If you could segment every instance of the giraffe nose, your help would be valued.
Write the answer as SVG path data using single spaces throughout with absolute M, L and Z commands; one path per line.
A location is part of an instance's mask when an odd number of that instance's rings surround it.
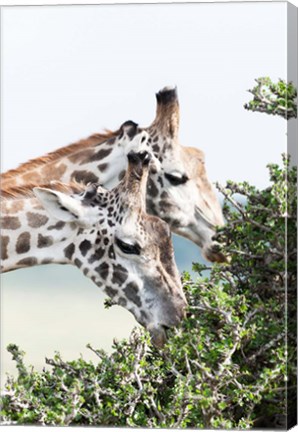
M 207 260 L 211 262 L 215 262 L 222 263 L 227 262 L 227 258 L 220 250 L 220 246 L 215 242 L 214 242 L 209 246 L 204 248 L 203 250 L 203 254 Z
M 164 325 L 167 327 L 174 327 L 180 324 L 181 321 L 186 315 L 187 302 L 185 298 L 181 296 L 174 306 L 172 307 L 174 308 L 170 308 L 167 319 L 164 319 Z
M 154 346 L 158 348 L 162 348 L 166 342 L 167 338 L 167 330 L 174 327 L 178 326 L 184 317 L 185 319 L 186 313 L 187 302 L 184 295 L 180 295 L 178 300 L 173 304 L 169 300 L 164 303 L 164 308 L 160 310 L 162 318 L 158 324 L 152 324 L 147 325 L 147 330 L 149 330 L 151 336 L 151 340 Z

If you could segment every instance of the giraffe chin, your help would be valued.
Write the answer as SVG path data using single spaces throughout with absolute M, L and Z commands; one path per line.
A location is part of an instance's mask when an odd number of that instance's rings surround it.
M 167 340 L 167 337 L 165 328 L 162 326 L 158 326 L 160 327 L 156 327 L 149 329 L 148 328 L 151 337 L 151 341 L 153 345 L 157 348 L 163 348 Z

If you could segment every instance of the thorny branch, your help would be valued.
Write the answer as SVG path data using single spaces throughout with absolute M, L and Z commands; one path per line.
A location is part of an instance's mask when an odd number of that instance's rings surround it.
M 297 91 L 291 82 L 286 84 L 283 80 L 279 80 L 277 84 L 274 84 L 269 78 L 265 77 L 263 78 L 259 78 L 255 80 L 257 84 L 252 90 L 248 90 L 253 96 L 253 100 L 243 106 L 245 109 L 273 115 L 278 115 L 286 119 L 297 118 L 297 104 L 296 100 L 297 96 Z

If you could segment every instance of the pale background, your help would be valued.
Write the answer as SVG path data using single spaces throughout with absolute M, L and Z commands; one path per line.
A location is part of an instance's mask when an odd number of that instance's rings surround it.
M 267 185 L 266 163 L 280 161 L 280 155 L 286 148 L 286 124 L 282 119 L 245 111 L 242 105 L 251 98 L 246 90 L 254 85 L 254 78 L 268 74 L 272 79 L 286 78 L 286 3 L 225 4 L 94 6 L 5 8 L 2 15 L 2 171 L 15 167 L 20 163 L 107 127 L 116 129 L 123 121 L 131 119 L 146 127 L 154 118 L 156 91 L 168 84 L 177 84 L 181 108 L 180 138 L 183 144 L 197 146 L 205 151 L 209 176 L 212 181 L 247 180 L 261 188 Z M 81 353 L 87 358 L 96 358 L 84 348 L 89 341 L 94 346 L 110 349 L 112 339 L 127 336 L 135 322 L 126 310 L 114 307 L 106 312 L 103 307 L 103 294 L 74 268 L 61 266 L 47 266 L 14 272 L 2 276 L 1 305 L 1 343 L 2 353 L 1 372 L 13 371 L 10 357 L 3 351 L 9 342 L 16 343 L 27 352 L 26 361 L 40 369 L 44 364 L 44 356 L 51 357 L 57 349 L 65 359 L 75 359 Z M 191 269 L 191 261 L 201 259 L 197 248 L 186 241 L 175 240 L 177 261 L 180 269 Z

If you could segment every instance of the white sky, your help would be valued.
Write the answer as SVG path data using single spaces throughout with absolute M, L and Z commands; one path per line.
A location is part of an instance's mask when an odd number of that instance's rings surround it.
M 268 75 L 275 79 L 286 77 L 286 3 L 199 4 L 90 6 L 28 7 L 4 8 L 2 16 L 2 46 L 3 50 L 2 71 L 2 171 L 15 167 L 20 163 L 106 128 L 116 128 L 129 118 L 147 127 L 153 119 L 155 111 L 155 92 L 167 84 L 177 84 L 181 108 L 181 144 L 197 146 L 205 151 L 209 176 L 212 181 L 247 180 L 260 186 L 266 185 L 267 179 L 266 163 L 279 160 L 286 143 L 286 125 L 285 120 L 245 111 L 242 105 L 251 98 L 246 89 L 253 87 L 255 77 Z
M 116 128 L 129 118 L 147 127 L 155 116 L 155 93 L 166 85 L 177 84 L 181 109 L 180 139 L 184 145 L 197 146 L 205 151 L 209 176 L 212 181 L 245 180 L 262 187 L 267 185 L 266 163 L 280 161 L 280 155 L 286 148 L 286 124 L 283 119 L 247 112 L 242 105 L 251 98 L 246 91 L 254 85 L 254 78 L 267 75 L 273 79 L 286 78 L 286 3 L 228 3 L 224 4 L 200 4 L 40 7 L 16 7 L 2 9 L 2 171 L 15 167 L 20 163 L 87 136 L 104 128 Z M 127 335 L 135 322 L 127 311 L 114 309 L 103 311 L 102 296 L 94 285 L 73 268 L 48 266 L 9 273 L 3 276 L 2 309 L 2 348 L 10 342 L 18 343 L 28 354 L 26 358 L 29 363 L 42 367 L 45 355 L 51 357 L 55 349 L 60 350 L 64 358 L 75 359 L 80 351 L 88 358 L 85 346 L 89 341 L 96 347 L 109 347 L 113 338 Z M 2 371 L 11 369 L 10 355 L 3 353 L 4 365 Z

